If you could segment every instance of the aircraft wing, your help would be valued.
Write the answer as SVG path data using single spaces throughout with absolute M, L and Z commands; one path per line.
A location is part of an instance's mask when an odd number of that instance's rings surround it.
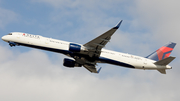
M 108 43 L 111 38 L 111 37 L 117 29 L 118 29 L 122 22 L 122 19 L 117 25 L 109 30 L 98 37 L 83 45 L 86 47 L 87 47 L 88 51 L 88 55 L 91 57 L 96 56 L 94 57 L 99 57 L 101 52 L 101 49 Z

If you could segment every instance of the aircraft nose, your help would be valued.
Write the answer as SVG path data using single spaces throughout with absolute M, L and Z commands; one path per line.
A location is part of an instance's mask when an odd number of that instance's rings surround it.
M 2 39 L 3 41 L 7 41 L 7 37 L 5 36 L 3 36 Z

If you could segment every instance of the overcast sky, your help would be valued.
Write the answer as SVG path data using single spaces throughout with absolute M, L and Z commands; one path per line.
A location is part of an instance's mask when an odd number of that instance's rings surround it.
M 89 41 L 113 27 L 121 20 L 123 21 L 120 27 L 113 36 L 110 43 L 107 44 L 106 48 L 113 50 L 141 56 L 145 57 L 160 47 L 170 42 L 178 43 L 171 55 L 177 57 L 170 65 L 174 68 L 167 71 L 166 75 L 161 74 L 157 71 L 137 70 L 106 64 L 99 64 L 99 67 L 103 67 L 99 74 L 93 74 L 83 68 L 67 68 L 62 65 L 65 55 L 55 53 L 19 46 L 11 48 L 7 43 L 0 41 L 0 101 L 133 101 L 180 101 L 180 79 L 179 81 L 180 73 L 179 60 L 180 52 L 179 41 L 180 33 L 180 1 L 178 0 L 98 0 L 90 0 L 88 1 L 82 0 L 6 0 L 0 0 L 0 35 L 2 36 L 7 34 L 10 32 L 24 32 L 53 38 L 68 41 L 75 42 L 83 44 Z

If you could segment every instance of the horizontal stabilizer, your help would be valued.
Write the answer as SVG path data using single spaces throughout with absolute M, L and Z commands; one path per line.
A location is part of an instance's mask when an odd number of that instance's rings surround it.
M 164 69 L 158 69 L 159 72 L 163 74 L 166 74 L 166 70 Z
M 170 62 L 176 58 L 177 57 L 173 57 L 171 56 L 169 57 L 168 57 L 164 59 L 158 61 L 153 64 L 158 65 L 164 65 L 164 66 L 169 64 Z

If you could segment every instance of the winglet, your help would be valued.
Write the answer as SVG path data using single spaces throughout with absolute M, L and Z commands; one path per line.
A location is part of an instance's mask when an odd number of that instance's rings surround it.
M 99 73 L 102 67 L 100 67 L 97 72 L 98 73 Z
M 122 20 L 113 28 L 118 29 L 121 24 L 123 20 Z

